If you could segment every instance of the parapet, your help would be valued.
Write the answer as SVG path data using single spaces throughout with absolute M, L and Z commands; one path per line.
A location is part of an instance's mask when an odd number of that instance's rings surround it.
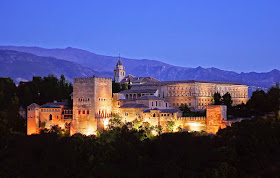
M 80 78 L 74 78 L 74 82 L 79 83 L 83 83 L 94 82 L 94 80 L 109 80 L 107 81 L 111 80 L 112 82 L 112 79 L 110 78 L 99 77 L 93 76 L 95 77 Z

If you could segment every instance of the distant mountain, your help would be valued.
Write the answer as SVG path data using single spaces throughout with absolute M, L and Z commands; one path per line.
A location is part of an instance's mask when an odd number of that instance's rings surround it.
M 95 75 L 102 75 L 98 72 L 94 71 L 91 69 L 87 68 L 75 63 L 51 57 L 46 57 L 38 56 L 28 53 L 21 52 L 8 50 L 0 50 L 0 77 L 11 77 L 17 84 L 19 81 L 23 81 L 32 80 L 32 76 L 46 76 L 50 74 L 53 74 L 58 77 L 62 74 L 64 74 L 67 80 L 71 81 L 75 77 L 87 77 Z
M 263 73 L 249 72 L 251 73 L 238 73 L 231 71 L 227 71 L 215 68 L 205 68 L 199 67 L 195 68 L 181 67 L 175 66 L 158 61 L 154 60 L 142 59 L 134 59 L 122 58 L 122 60 L 127 72 L 127 74 L 131 74 L 137 76 L 151 76 L 163 81 L 168 80 L 200 80 L 217 81 L 236 82 L 252 86 L 252 88 L 263 87 L 268 88 L 280 81 L 280 71 L 276 69 L 269 72 Z M 99 72 L 100 75 L 104 75 L 108 76 L 113 77 L 113 69 L 117 63 L 118 57 L 100 55 L 84 50 L 69 47 L 64 49 L 48 49 L 37 47 L 6 46 L 0 46 L 0 49 L 6 49 L 20 51 L 34 54 L 38 56 L 44 56 L 53 57 L 64 60 L 74 62 L 87 67 L 94 71 Z
M 113 70 L 117 62 L 118 57 L 99 55 L 85 50 L 74 48 L 69 47 L 64 49 L 49 49 L 37 47 L 10 46 L 0 46 L 0 49 L 20 51 L 30 53 L 38 56 L 53 57 L 77 63 L 103 73 L 109 74 L 113 76 Z M 171 67 L 173 66 L 159 61 L 153 60 L 141 59 L 143 60 L 122 58 L 122 60 L 126 68 L 127 72 L 138 76 L 138 74 L 132 72 L 140 65 L 149 66 L 151 67 L 156 66 L 160 66 Z M 139 74 L 141 75 L 141 71 Z

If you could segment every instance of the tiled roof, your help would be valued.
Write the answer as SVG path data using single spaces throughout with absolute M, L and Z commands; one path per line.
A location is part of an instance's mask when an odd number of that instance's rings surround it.
M 182 80 L 180 81 L 165 81 L 155 82 L 151 82 L 143 84 L 141 85 L 143 86 L 147 85 L 148 86 L 159 86 L 172 84 L 187 83 L 206 83 L 221 84 L 226 84 L 239 85 L 243 85 L 239 83 L 228 82 L 216 81 L 204 81 L 200 80 L 202 81 L 198 80 Z
M 157 82 L 161 82 L 155 78 L 151 77 L 136 77 L 132 75 L 129 75 L 125 77 L 120 83 L 125 83 L 129 82 L 136 83 L 146 83 Z
M 68 106 L 68 103 L 66 102 L 50 102 L 48 103 L 47 103 L 41 106 L 40 108 L 62 108 L 59 106 L 63 105 L 64 106 Z
M 143 104 L 129 103 L 127 104 L 125 104 L 120 107 L 121 108 L 150 108 L 144 104 Z
M 124 90 L 119 93 L 154 93 L 158 90 L 156 89 L 131 89 L 129 90 Z
M 137 99 L 120 99 L 117 101 L 135 101 Z
M 165 99 L 152 95 L 147 95 L 137 98 L 137 100 L 163 100 Z
M 175 109 L 161 109 L 160 112 L 163 113 L 172 113 L 179 112 L 179 110 Z
M 153 110 L 160 110 L 160 113 L 175 113 L 180 111 L 176 109 L 161 109 L 155 108 L 153 109 L 147 109 L 142 112 L 147 113 L 148 113 L 152 111 Z
M 32 104 L 27 107 L 39 107 L 41 106 L 35 103 L 32 103 Z

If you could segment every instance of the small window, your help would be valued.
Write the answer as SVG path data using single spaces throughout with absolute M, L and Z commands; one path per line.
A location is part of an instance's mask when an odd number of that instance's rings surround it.
M 85 114 L 85 110 L 83 110 L 83 114 Z
M 87 114 L 89 114 L 89 110 L 87 110 Z
M 52 120 L 52 115 L 50 113 L 49 118 L 49 120 Z
M 82 112 L 79 110 L 78 113 L 79 114 Z

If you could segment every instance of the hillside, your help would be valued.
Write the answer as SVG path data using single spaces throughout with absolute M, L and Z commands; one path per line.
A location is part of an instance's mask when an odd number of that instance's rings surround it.
M 151 76 L 163 81 L 170 80 L 200 80 L 219 81 L 236 82 L 244 84 L 251 86 L 263 87 L 268 88 L 276 83 L 280 81 L 280 71 L 276 69 L 269 72 L 261 73 L 254 72 L 246 73 L 237 73 L 232 71 L 228 71 L 215 68 L 201 68 L 203 67 L 192 68 L 175 66 L 158 61 L 154 60 L 142 59 L 135 59 L 121 58 L 124 64 L 127 72 L 127 74 L 131 74 L 137 76 Z M 99 75 L 113 77 L 113 69 L 118 59 L 118 57 L 99 55 L 88 51 L 70 47 L 63 49 L 49 49 L 37 47 L 6 46 L 0 46 L 0 49 L 6 49 L 13 50 L 30 53 L 39 56 L 52 57 L 76 63 L 89 68 L 97 73 L 99 72 Z M 81 71 L 81 75 L 91 75 L 91 73 L 87 74 L 85 71 Z
M 0 77 L 11 77 L 17 83 L 21 81 L 31 80 L 33 76 L 46 76 L 50 74 L 54 74 L 56 76 L 60 77 L 61 74 L 64 74 L 67 80 L 71 81 L 75 77 L 87 77 L 95 75 L 100 75 L 100 73 L 92 70 L 92 69 L 87 68 L 75 63 L 50 57 L 46 57 L 38 56 L 32 54 L 15 51 L 7 50 L 0 50 Z

